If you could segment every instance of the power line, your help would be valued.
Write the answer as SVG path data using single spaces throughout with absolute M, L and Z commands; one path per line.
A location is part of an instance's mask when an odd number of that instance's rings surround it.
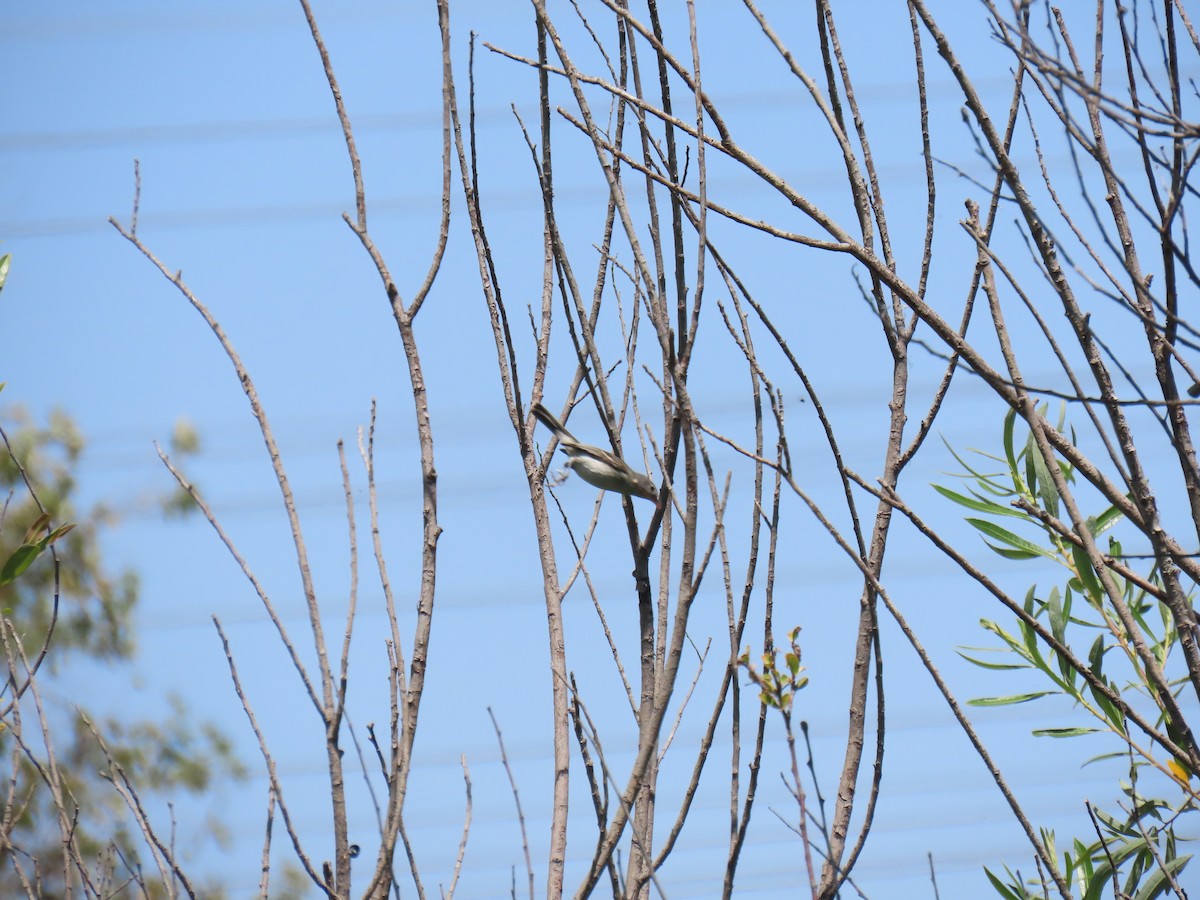
M 323 135 L 341 138 L 341 128 L 333 115 L 325 117 L 284 118 L 272 120 L 259 119 L 177 124 L 163 124 L 68 131 L 44 131 L 0 135 L 0 150 L 36 152 L 54 150 L 104 147 L 154 143 L 198 143 L 304 137 L 310 135 Z M 441 128 L 441 110 L 380 114 L 357 114 L 352 118 L 356 130 L 371 131 L 408 131 L 415 128 Z M 500 118 L 499 110 L 483 119 Z

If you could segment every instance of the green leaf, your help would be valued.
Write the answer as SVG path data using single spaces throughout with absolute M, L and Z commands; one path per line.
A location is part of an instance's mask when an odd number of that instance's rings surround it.
M 978 698 L 967 701 L 969 705 L 981 707 L 1012 705 L 1031 701 L 1042 697 L 1060 693 L 1056 691 L 1041 691 L 1036 692 L 998 697 Z
M 1092 700 L 1096 701 L 1096 705 L 1104 715 L 1104 720 L 1108 723 L 1110 728 L 1120 736 L 1126 733 L 1126 726 L 1121 709 L 1113 702 L 1095 685 L 1088 683 L 1087 687 L 1092 693 Z M 1088 655 L 1092 660 L 1092 672 L 1096 673 L 1097 677 L 1104 678 L 1100 673 L 1099 662 L 1097 656 L 1097 649 L 1104 636 L 1096 638 L 1096 643 L 1092 644 L 1092 652 Z M 1102 652 L 1100 658 L 1104 657 Z
M 1004 558 L 1016 561 L 1025 561 L 1037 558 L 1043 554 L 1000 547 L 985 540 L 985 544 L 996 553 Z
M 1088 686 L 1095 703 L 1102 713 L 1111 730 L 1119 736 L 1124 736 L 1126 732 L 1125 719 L 1119 707 L 1095 686 L 1089 682 Z M 1096 671 L 1095 666 L 1092 671 Z
M 1094 865 L 1092 859 L 1090 848 L 1078 839 L 1072 841 L 1076 851 L 1076 862 L 1075 867 L 1079 874 L 1078 878 L 1084 883 L 1089 883 L 1094 875 Z
M 47 513 L 41 513 L 30 525 L 27 529 L 23 541 L 24 544 L 32 544 L 37 542 L 36 540 L 39 534 L 46 529 L 51 520 L 51 516 Z
M 1051 589 L 1048 599 L 1049 624 L 1053 637 L 1061 643 L 1066 644 L 1065 633 L 1067 618 L 1064 613 L 1060 591 L 1056 587 Z
M 1025 463 L 1025 477 L 1027 486 L 1030 492 L 1035 496 L 1039 494 L 1044 484 L 1042 476 L 1046 474 L 1044 466 L 1038 467 L 1036 463 L 1040 455 L 1031 430 L 1027 435 L 1022 455 Z
M 1062 738 L 1078 736 L 1087 734 L 1098 733 L 1100 729 L 1085 727 L 1071 727 L 1069 728 L 1058 728 L 1036 729 L 1031 732 L 1034 736 L 1044 736 L 1058 738 Z
M 957 653 L 964 659 L 982 668 L 993 670 L 1012 670 L 1030 668 L 1027 664 L 997 663 L 987 662 L 969 655 L 958 649 Z
M 1016 894 L 996 876 L 989 870 L 985 867 L 985 874 L 998 894 L 1005 900 L 1021 900 L 1021 898 Z
M 1111 506 L 1095 518 L 1089 517 L 1087 521 L 1088 528 L 1094 538 L 1098 536 L 1116 524 L 1125 515 L 1115 506 Z
M 966 521 L 982 533 L 1021 552 L 1023 556 L 1014 558 L 1031 558 L 1031 556 L 1042 556 L 1052 560 L 1056 558 L 1052 552 L 989 521 L 975 518 L 967 518 Z M 998 553 L 1002 551 L 989 543 Z
M 1023 550 L 1011 550 L 1007 547 L 998 547 L 990 541 L 984 541 L 988 548 L 993 553 L 997 553 L 1005 559 L 1014 559 L 1024 563 L 1026 559 L 1036 559 L 1043 555 L 1039 553 L 1033 553 Z
M 1104 849 L 1104 861 L 1096 867 L 1094 876 L 1089 880 L 1084 896 L 1087 900 L 1100 900 L 1108 895 L 1112 885 L 1112 864 L 1108 861 L 1111 859 L 1118 869 L 1130 856 L 1146 852 L 1145 840 L 1139 837 L 1122 843 L 1107 843 Z M 1097 816 L 1104 823 L 1107 818 L 1100 810 L 1096 810 Z M 1123 830 L 1119 826 L 1113 830 L 1119 833 Z
M 1052 515 L 1057 517 L 1059 508 L 1059 496 L 1050 471 L 1031 431 L 1028 438 L 1025 451 L 1027 476 L 1030 488 L 1041 501 L 1042 507 Z
M 1048 856 L 1053 859 L 1057 857 L 1056 836 L 1055 831 L 1043 827 L 1040 831 L 1042 840 Z
M 1097 677 L 1103 677 L 1102 670 L 1103 658 L 1109 648 L 1105 644 L 1104 635 L 1102 634 L 1097 637 L 1089 651 L 1088 656 L 1089 663 L 1092 671 Z
M 1028 519 L 1027 514 L 1010 506 L 1000 504 L 980 498 L 968 497 L 934 483 L 933 488 L 945 497 L 960 505 L 977 511 L 1000 516 L 1007 516 Z
M 0 586 L 9 584 L 22 574 L 34 561 L 44 548 L 40 542 L 32 544 L 26 543 L 18 547 L 0 569 Z
M 1089 758 L 1082 763 L 1081 768 L 1084 768 L 1094 763 L 1107 761 L 1115 759 L 1128 759 L 1128 754 L 1126 750 L 1100 754 Z
M 1094 605 L 1100 602 L 1104 595 L 1103 590 L 1085 550 L 1076 544 L 1071 544 L 1072 558 L 1079 578 L 1088 598 Z
M 1165 862 L 1165 866 L 1159 866 L 1142 881 L 1134 900 L 1150 900 L 1163 895 L 1170 886 L 1168 874 L 1175 878 L 1191 858 L 1191 854 Z
M 1017 623 L 1022 635 L 1028 658 L 1040 669 L 1052 676 L 1040 651 L 1039 636 L 1031 625 L 1022 620 Z
M 992 620 L 980 619 L 980 626 L 995 634 L 1008 645 L 1009 649 L 1021 658 L 1031 662 L 1035 661 L 1035 657 L 1023 642 L 1007 632 Z
M 1005 453 L 1009 466 L 1014 485 L 1020 485 L 1020 477 L 1014 445 L 1014 430 L 1016 415 L 1016 410 L 1010 408 L 1005 417 L 1003 432 L 1003 444 Z
M 76 527 L 76 523 L 65 523 L 52 531 L 42 542 L 44 546 L 48 546 L 54 543 L 64 536 Z
M 998 474 L 984 473 L 973 466 L 948 443 L 943 436 L 943 442 L 947 449 L 956 461 L 975 480 L 977 488 L 999 497 L 1007 498 L 1015 495 L 1010 485 L 1004 484 L 997 480 Z M 973 450 L 979 455 L 987 459 L 1002 462 L 1000 459 L 980 450 Z M 956 475 L 966 481 L 966 475 Z
M 0 257 L 0 290 L 2 290 L 10 269 L 11 261 L 11 254 L 5 254 Z

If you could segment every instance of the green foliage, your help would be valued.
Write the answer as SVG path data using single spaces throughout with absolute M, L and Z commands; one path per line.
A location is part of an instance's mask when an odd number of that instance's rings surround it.
M 11 583 L 28 568 L 41 553 L 60 538 L 71 531 L 75 527 L 73 523 L 68 523 L 53 529 L 49 528 L 51 518 L 48 513 L 43 513 L 29 527 L 21 544 L 0 567 L 0 586 Z M 37 537 L 44 531 L 48 532 L 42 537 Z
M 17 425 L 10 435 L 12 455 L 0 456 L 0 493 L 10 497 L 0 524 L 0 558 L 8 559 L 20 549 L 5 553 L 3 548 L 18 548 L 27 543 L 25 537 L 44 512 L 50 522 L 80 522 L 55 545 L 60 560 L 57 566 L 43 553 L 24 570 L 20 579 L 0 584 L 0 607 L 21 624 L 19 631 L 26 651 L 33 652 L 44 643 L 54 612 L 55 579 L 57 570 L 59 599 L 53 665 L 61 664 L 68 654 L 78 651 L 100 659 L 128 659 L 134 648 L 130 618 L 137 591 L 137 576 L 130 571 L 111 574 L 102 567 L 98 534 L 115 520 L 111 511 L 100 504 L 80 515 L 72 500 L 77 487 L 75 474 L 85 443 L 73 422 L 61 412 L 52 413 L 47 425 L 35 426 L 19 408 L 9 415 Z M 24 489 L 26 477 L 38 501 Z
M 1191 857 L 1177 855 L 1175 828 L 1180 817 L 1195 811 L 1195 793 L 1190 783 L 1192 772 L 1183 760 L 1161 758 L 1142 733 L 1130 732 L 1124 708 L 1133 709 L 1160 725 L 1178 746 L 1186 746 L 1186 731 L 1171 720 L 1160 692 L 1148 677 L 1134 641 L 1145 641 L 1159 666 L 1168 673 L 1179 638 L 1170 609 L 1156 597 L 1161 585 L 1155 563 L 1139 574 L 1116 536 L 1108 536 L 1103 572 L 1096 569 L 1079 532 L 1059 518 L 1064 503 L 1054 476 L 1057 472 L 1064 486 L 1074 484 L 1073 468 L 1063 460 L 1045 458 L 1031 433 L 1018 450 L 1015 412 L 1009 411 L 1003 424 L 1003 456 L 978 455 L 1002 464 L 1001 473 L 983 473 L 955 453 L 971 485 L 965 493 L 934 485 L 942 496 L 980 516 L 965 517 L 991 550 L 1007 559 L 1051 561 L 1065 571 L 1064 582 L 1043 592 L 1031 586 L 1021 606 L 1025 615 L 1009 626 L 987 618 L 980 625 L 999 640 L 1000 646 L 959 651 L 971 663 L 995 671 L 1028 670 L 1049 686 L 1045 689 L 1010 693 L 970 701 L 977 706 L 1011 705 L 1061 695 L 1091 719 L 1091 724 L 1072 723 L 1034 729 L 1036 736 L 1066 738 L 1106 733 L 1118 738 L 1118 750 L 1090 760 L 1118 757 L 1129 759 L 1130 783 L 1122 785 L 1126 814 L 1122 819 L 1089 807 L 1099 839 L 1087 845 L 1077 839 L 1063 855 L 1064 872 L 1086 900 L 1111 896 L 1115 882 L 1128 897 L 1149 900 L 1171 889 L 1170 881 Z M 986 871 L 999 896 L 1012 899 L 1043 896 L 1040 880 L 1027 880 L 1006 868 L 1004 877 Z M 1083 522 L 1087 533 L 1095 540 L 1123 521 L 1120 511 L 1109 504 Z M 1175 793 L 1175 800 L 1148 798 L 1137 789 L 1139 771 L 1157 771 L 1160 783 Z M 982 659 L 984 653 L 1002 653 L 1004 663 Z M 1170 683 L 1176 693 L 1187 680 L 1186 673 Z M 1054 833 L 1043 832 L 1043 840 L 1053 849 Z
M 778 648 L 772 648 L 761 656 L 762 670 L 761 675 L 750 662 L 750 651 L 748 646 L 737 662 L 744 668 L 751 679 L 760 689 L 759 699 L 764 705 L 781 710 L 785 714 L 790 713 L 795 695 L 808 684 L 808 677 L 801 674 L 805 668 L 800 664 L 801 654 L 798 638 L 801 629 L 798 625 L 789 632 L 790 649 L 784 655 L 784 669 L 778 666 Z
M 76 872 L 65 849 L 61 822 L 69 822 L 77 857 L 90 871 L 93 887 L 104 895 L 130 890 L 134 872 L 148 896 L 168 896 L 167 886 L 152 882 L 157 868 L 146 847 L 145 838 L 110 777 L 115 764 L 145 804 L 185 792 L 202 796 L 220 779 L 245 775 L 228 739 L 211 724 L 196 721 L 179 698 L 168 697 L 169 714 L 144 721 L 115 716 L 97 719 L 64 697 L 69 694 L 53 677 L 68 656 L 111 662 L 133 654 L 132 613 L 138 599 L 135 573 L 108 574 L 102 563 L 99 534 L 116 519 L 104 505 L 82 512 L 74 506 L 75 472 L 86 445 L 74 424 L 62 413 L 53 414 L 48 425 L 37 427 L 18 411 L 18 427 L 9 437 L 12 453 L 0 459 L 0 607 L 0 625 L 8 639 L 19 638 L 27 651 L 41 648 L 58 609 L 46 665 L 36 676 L 37 685 L 17 699 L 7 693 L 0 704 L 0 757 L 11 765 L 3 776 L 12 789 L 0 804 L 0 896 L 25 896 L 31 873 L 37 872 L 38 896 L 64 896 L 79 891 Z M 26 669 L 18 657 L 8 656 L 10 686 L 25 683 Z M 219 841 L 224 837 L 223 825 L 213 819 L 207 832 Z M 207 885 L 203 896 L 218 896 L 219 890 Z M 52 526 L 72 518 L 80 524 Z M 36 690 L 40 705 L 30 706 Z M 51 545 L 58 559 L 49 559 Z
M 198 453 L 201 448 L 200 434 L 194 426 L 185 419 L 181 418 L 176 421 L 172 432 L 171 443 L 172 454 L 176 459 Z M 161 507 L 165 515 L 171 518 L 180 518 L 198 510 L 191 493 L 177 485 L 170 494 L 162 499 Z
M 1069 850 L 1063 851 L 1063 870 L 1068 882 L 1076 886 L 1082 900 L 1101 900 L 1115 895 L 1133 900 L 1153 900 L 1173 890 L 1171 880 L 1178 879 L 1192 854 L 1179 855 L 1173 822 L 1180 813 L 1163 800 L 1140 797 L 1130 785 L 1124 785 L 1129 813 L 1121 820 L 1096 809 L 1090 809 L 1099 838 L 1088 845 L 1076 839 Z M 985 873 L 996 892 L 1007 900 L 1031 900 L 1045 897 L 1041 879 L 1022 878 L 1021 874 L 1006 867 L 1004 878 L 985 868 Z M 1042 838 L 1052 853 L 1054 848 L 1054 833 L 1043 829 Z

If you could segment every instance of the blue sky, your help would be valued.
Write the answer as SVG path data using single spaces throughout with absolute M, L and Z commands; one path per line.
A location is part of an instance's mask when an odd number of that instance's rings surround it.
M 91 441 L 80 479 L 87 498 L 110 502 L 126 516 L 104 540 L 110 565 L 135 567 L 144 579 L 134 671 L 74 670 L 61 689 L 96 707 L 154 716 L 171 690 L 234 735 L 256 776 L 218 800 L 235 836 L 229 851 L 199 850 L 197 865 L 221 871 L 237 897 L 255 888 L 266 783 L 209 617 L 222 619 L 309 841 L 327 843 L 322 754 L 315 720 L 254 595 L 205 523 L 161 522 L 142 499 L 170 485 L 153 449 L 183 416 L 198 428 L 206 450 L 188 469 L 280 606 L 293 638 L 310 652 L 285 521 L 259 435 L 226 359 L 196 313 L 105 220 L 130 214 L 135 157 L 143 174 L 139 235 L 216 314 L 255 378 L 295 485 L 331 632 L 339 635 L 348 575 L 336 440 L 352 445 L 375 397 L 379 403 L 378 467 L 392 567 L 406 612 L 415 582 L 417 461 L 401 346 L 372 266 L 339 215 L 353 206 L 352 184 L 328 89 L 298 6 L 269 2 L 94 5 L 75 2 L 10 10 L 0 41 L 5 113 L 0 128 L 0 251 L 13 254 L 12 274 L 0 302 L 1 407 L 19 403 L 40 418 L 56 407 L 71 413 Z M 461 754 L 471 767 L 476 817 L 460 897 L 498 896 L 522 857 L 487 707 L 504 728 L 539 866 L 548 826 L 550 700 L 540 570 L 520 463 L 499 388 L 489 327 L 461 202 L 456 198 L 447 261 L 418 325 L 437 443 L 442 526 L 437 624 L 408 814 L 427 884 L 447 883 L 461 824 Z M 898 631 L 885 620 L 890 744 L 879 816 L 857 876 L 868 896 L 932 896 L 925 853 L 933 852 L 943 897 L 982 889 L 982 864 L 1030 867 L 1019 831 Z M 435 233 L 440 189 L 438 43 L 432 4 L 355 2 L 316 7 L 360 144 L 373 234 L 408 298 L 423 277 Z M 848 262 L 728 233 L 728 248 L 762 298 L 775 304 L 860 470 L 874 473 L 882 450 L 890 360 L 862 307 Z M 731 6 L 702 7 L 706 84 L 757 153 L 841 216 L 847 210 L 829 140 L 748 17 Z M 832 795 L 840 762 L 857 579 L 831 543 L 796 508 L 784 535 L 776 624 L 800 624 L 811 684 L 803 697 L 826 796 Z M 540 292 L 541 204 L 510 102 L 533 124 L 536 83 L 529 70 L 477 49 L 484 199 L 506 294 L 518 321 Z M 842 22 L 902 254 L 917 259 L 925 196 L 904 45 L 886 50 L 881 34 L 908 34 L 896 4 L 863 3 L 871 13 Z M 1084 836 L 1083 798 L 1110 799 L 1112 771 L 1079 764 L 1108 746 L 1031 739 L 1031 728 L 1060 723 L 1064 708 L 1031 705 L 973 715 L 1037 823 Z M 962 698 L 1017 690 L 1016 680 L 997 685 L 957 658 L 955 647 L 987 643 L 977 620 L 1003 615 L 924 544 L 898 528 L 886 582 Z M 790 896 L 804 877 L 797 842 L 767 809 L 786 811 L 781 728 L 773 721 L 760 801 L 744 863 L 741 896 Z M 587 679 L 617 768 L 631 759 L 633 734 L 591 604 L 582 593 L 567 600 L 569 665 Z M 664 880 L 670 897 L 712 896 L 725 819 L 720 755 Z M 356 724 L 386 721 L 381 597 L 365 568 L 349 711 Z M 560 129 L 560 214 L 587 270 L 602 190 L 589 149 Z M 617 506 L 608 502 L 590 560 L 610 622 L 631 659 L 637 626 Z M 527 5 L 475 1 L 453 6 L 457 79 L 464 90 L 467 34 L 530 54 L 534 35 Z M 941 172 L 937 285 L 959 303 L 973 254 L 956 226 L 971 185 Z M 1008 66 L 975 4 L 947 3 L 942 11 L 990 100 L 1003 99 Z M 979 386 L 963 379 L 938 427 L 953 446 L 997 448 L 1002 412 Z M 693 392 L 712 426 L 746 435 L 744 379 L 718 366 L 695 372 Z M 778 369 L 797 437 L 792 450 L 817 497 L 836 497 L 811 410 Z M 929 62 L 937 155 L 967 168 L 975 163 L 946 71 Z M 959 510 L 930 499 L 927 485 L 957 467 L 935 438 L 905 482 L 935 522 L 956 529 Z M 801 228 L 745 176 L 716 170 L 711 191 Z M 691 636 L 721 646 L 724 602 L 716 590 L 700 598 Z M 1015 592 L 1059 578 L 1055 571 L 1001 564 L 972 544 Z M 720 667 L 710 659 L 696 704 L 679 735 L 681 766 L 712 701 L 701 691 Z M 770 11 L 812 70 L 808 14 Z M 572 478 L 558 492 L 573 519 L 589 516 L 594 493 Z M 351 830 L 369 845 L 374 817 L 359 790 Z M 927 391 L 939 369 L 917 359 L 914 382 Z M 567 863 L 581 867 L 591 845 L 578 831 Z M 561 343 L 551 369 L 568 379 L 572 355 Z M 585 829 L 589 803 L 581 789 L 572 799 Z M 670 797 L 678 772 L 669 771 L 659 798 Z M 737 460 L 717 447 L 716 464 L 735 468 Z M 723 331 L 713 309 L 705 341 Z

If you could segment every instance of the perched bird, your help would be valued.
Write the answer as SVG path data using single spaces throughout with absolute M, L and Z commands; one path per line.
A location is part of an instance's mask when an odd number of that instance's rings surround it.
M 536 403 L 532 408 L 533 415 L 553 432 L 568 457 L 566 465 L 573 470 L 585 481 L 599 488 L 656 501 L 658 497 L 657 489 L 649 477 L 632 469 L 623 459 L 611 452 L 581 442 L 574 438 L 561 422 L 540 403 Z

